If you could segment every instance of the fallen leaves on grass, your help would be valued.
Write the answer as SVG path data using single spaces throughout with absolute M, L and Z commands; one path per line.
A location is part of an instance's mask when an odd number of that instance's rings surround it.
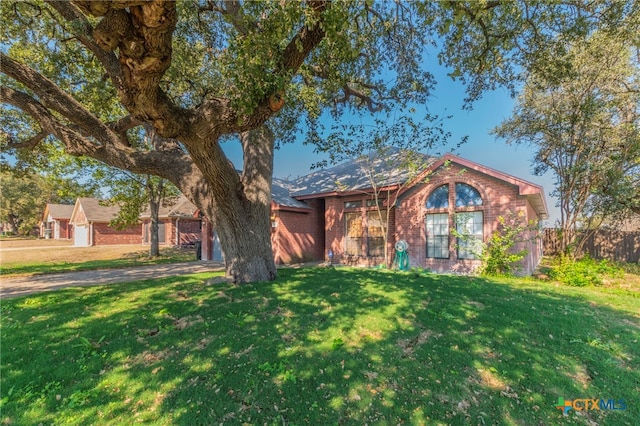
M 423 330 L 419 335 L 414 337 L 410 339 L 402 339 L 398 341 L 398 345 L 402 350 L 405 356 L 411 356 L 415 350 L 415 348 L 425 343 L 430 337 L 435 336 L 437 339 L 439 335 L 430 330 Z
M 174 324 L 173 324 L 176 330 L 183 330 L 195 324 L 204 322 L 202 317 L 198 315 L 199 316 L 192 317 L 194 316 L 188 316 L 179 318 L 174 320 Z

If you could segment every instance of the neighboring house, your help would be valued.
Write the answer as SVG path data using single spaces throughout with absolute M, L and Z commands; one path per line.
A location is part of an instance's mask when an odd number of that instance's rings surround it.
M 42 238 L 50 239 L 72 239 L 72 227 L 69 222 L 75 205 L 53 204 L 47 204 L 45 208 L 40 226 L 39 236 Z
M 183 246 L 192 245 L 201 240 L 201 233 L 202 221 L 196 214 L 198 208 L 183 195 L 182 195 L 170 205 L 166 206 L 161 206 L 159 210 L 159 226 L 158 233 L 160 244 Z M 140 216 L 142 222 L 143 244 L 150 244 L 150 214 L 148 210 Z
M 471 272 L 481 264 L 464 241 L 459 241 L 450 230 L 455 229 L 473 239 L 486 241 L 498 227 L 498 218 L 511 212 L 518 213 L 527 222 L 540 222 L 549 216 L 542 187 L 507 174 L 450 154 L 437 159 L 425 157 L 426 165 L 422 173 L 408 182 L 409 174 L 392 166 L 403 154 L 396 150 L 392 155 L 378 162 L 378 173 L 386 178 L 378 184 L 379 194 L 392 200 L 397 197 L 397 204 L 390 209 L 388 237 L 388 247 L 392 261 L 395 241 L 404 240 L 409 244 L 408 254 L 411 266 L 430 268 L 438 272 Z M 373 265 L 383 262 L 384 245 L 383 230 L 372 195 L 374 190 L 355 160 L 331 168 L 318 171 L 290 182 L 274 179 L 272 210 L 272 239 L 274 256 L 277 263 L 327 259 L 330 251 L 334 260 L 350 264 Z M 527 248 L 528 254 L 522 263 L 522 273 L 531 273 L 542 258 L 542 243 L 538 237 L 520 244 L 516 249 Z M 204 232 L 202 259 L 211 259 L 214 247 L 214 235 L 208 224 Z M 386 210 L 386 201 L 382 200 L 382 211 Z
M 75 246 L 123 245 L 130 244 L 142 244 L 142 224 L 137 224 L 121 230 L 108 225 L 117 215 L 120 208 L 117 206 L 110 206 L 102 205 L 100 200 L 93 198 L 78 198 L 71 214 L 70 222 L 74 228 L 73 237 Z

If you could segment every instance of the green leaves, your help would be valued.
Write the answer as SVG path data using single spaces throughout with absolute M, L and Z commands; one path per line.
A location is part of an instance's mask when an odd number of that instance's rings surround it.
M 556 176 L 555 193 L 559 195 L 564 235 L 571 236 L 578 227 L 597 228 L 604 220 L 627 214 L 640 206 L 640 193 L 637 189 L 640 182 L 640 168 L 637 163 L 640 156 L 640 73 L 631 53 L 627 39 L 618 34 L 597 32 L 584 39 L 574 41 L 559 58 L 549 61 L 549 67 L 538 67 L 531 72 L 512 116 L 493 132 L 510 143 L 527 143 L 535 146 L 534 171 L 540 175 L 550 169 Z M 563 241 L 565 252 L 570 246 L 579 251 L 580 243 L 570 237 Z

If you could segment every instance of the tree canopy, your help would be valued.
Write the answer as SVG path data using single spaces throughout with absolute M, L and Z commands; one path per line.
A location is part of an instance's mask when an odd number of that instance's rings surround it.
M 408 104 L 425 104 L 435 81 L 429 69 L 435 59 L 449 67 L 453 78 L 462 78 L 468 85 L 468 105 L 486 90 L 502 85 L 516 89 L 519 70 L 545 66 L 561 67 L 552 60 L 566 48 L 566 42 L 594 31 L 624 32 L 633 45 L 638 46 L 638 3 L 607 0 L 560 3 L 520 1 L 444 2 L 331 1 L 327 0 L 246 2 L 204 0 L 182 1 L 5 1 L 0 3 L 3 41 L 1 50 L 2 149 L 27 150 L 46 158 L 48 151 L 61 149 L 74 156 L 86 156 L 125 170 L 160 176 L 172 182 L 204 212 L 218 230 L 230 277 L 239 282 L 273 279 L 276 274 L 269 238 L 269 209 L 274 140 L 291 141 L 301 127 L 316 135 L 321 114 L 329 110 L 336 119 L 346 109 L 379 113 Z M 143 124 L 151 125 L 164 141 L 153 151 L 141 149 L 131 140 L 130 131 Z M 243 146 L 244 168 L 240 174 L 226 157 L 220 145 L 231 138 Z M 438 52 L 437 58 L 426 57 L 426 45 Z
M 602 222 L 623 218 L 631 212 L 640 213 L 640 74 L 639 59 L 626 40 L 610 34 L 595 33 L 586 39 L 574 42 L 562 58 L 566 63 L 566 69 L 560 74 L 547 70 L 537 70 L 531 73 L 512 117 L 504 122 L 496 131 L 497 135 L 512 143 L 529 143 L 535 148 L 534 171 L 540 174 L 550 170 L 556 178 L 554 193 L 558 196 L 561 213 L 560 226 L 563 231 L 563 250 L 567 252 L 581 249 L 576 232 L 578 228 L 597 229 Z

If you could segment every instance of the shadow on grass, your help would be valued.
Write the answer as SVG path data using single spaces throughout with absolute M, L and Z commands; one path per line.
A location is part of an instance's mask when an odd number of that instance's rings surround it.
M 636 316 L 581 295 L 579 289 L 561 289 L 517 281 L 497 282 L 481 278 L 428 275 L 357 269 L 343 270 L 314 268 L 281 270 L 277 282 L 242 286 L 214 283 L 208 274 L 98 288 L 73 289 L 2 303 L 2 335 L 3 419 L 21 423 L 51 422 L 128 424 L 139 421 L 159 424 L 268 423 L 297 424 L 431 423 L 464 424 L 550 424 L 566 421 L 554 406 L 560 398 L 625 399 L 628 410 L 569 412 L 575 423 L 633 424 L 636 418 L 640 378 L 640 325 Z

